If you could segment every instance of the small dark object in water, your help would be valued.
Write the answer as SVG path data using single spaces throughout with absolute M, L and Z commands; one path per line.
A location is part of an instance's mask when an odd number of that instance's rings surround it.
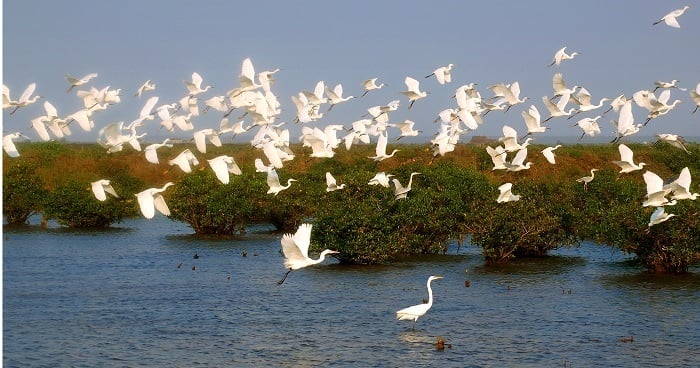
M 247 252 L 245 251 L 242 252 L 242 257 L 247 257 Z
M 630 338 L 624 337 L 619 340 L 624 343 L 630 342 L 634 342 L 634 337 L 632 336 L 628 337 Z
M 469 280 L 465 280 L 465 287 L 470 287 L 470 282 Z
M 231 276 L 229 274 L 227 277 L 227 280 L 231 280 Z
M 196 254 L 192 257 L 195 259 L 199 259 L 199 257 L 197 253 L 194 253 Z
M 177 267 L 177 268 L 181 268 L 182 267 L 182 263 L 179 263 Z
M 194 266 L 192 266 L 192 270 L 196 270 L 196 267 Z
M 448 348 L 452 348 L 452 344 L 446 344 L 444 339 L 440 336 L 438 336 L 437 339 L 437 341 L 435 345 L 437 350 L 444 350 L 446 346 Z

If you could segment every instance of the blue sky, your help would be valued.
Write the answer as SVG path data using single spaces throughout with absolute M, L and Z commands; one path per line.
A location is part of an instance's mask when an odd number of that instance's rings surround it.
M 522 95 L 530 99 L 506 113 L 496 111 L 487 115 L 482 126 L 470 135 L 500 136 L 505 123 L 524 133 L 525 127 L 520 113 L 533 103 L 546 116 L 541 96 L 552 95 L 551 78 L 556 71 L 560 71 L 569 85 L 582 85 L 591 92 L 594 101 L 654 87 L 654 81 L 678 79 L 680 87 L 693 88 L 700 80 L 700 5 L 690 1 L 370 1 L 185 1 L 181 0 L 63 1 L 16 0 L 3 2 L 3 81 L 16 99 L 30 82 L 36 82 L 41 101 L 10 116 L 3 110 L 3 134 L 19 130 L 38 141 L 29 120 L 43 114 L 42 101 L 47 100 L 56 106 L 60 115 L 67 115 L 83 107 L 74 92 L 66 94 L 65 74 L 80 76 L 93 72 L 100 73 L 88 86 L 122 88 L 122 102 L 94 116 L 95 130 L 86 133 L 73 124 L 71 141 L 95 141 L 100 128 L 112 122 L 135 120 L 147 96 L 160 96 L 159 104 L 174 102 L 187 93 L 183 83 L 195 71 L 202 75 L 205 84 L 215 86 L 201 97 L 220 95 L 237 86 L 242 61 L 249 56 L 257 71 L 280 68 L 273 89 L 284 109 L 277 121 L 287 121 L 294 141 L 300 126 L 292 124 L 296 111 L 289 97 L 303 90 L 312 90 L 320 79 L 331 86 L 342 82 L 346 96 L 362 94 L 361 82 L 373 76 L 388 84 L 385 88 L 335 107 L 313 126 L 341 123 L 347 125 L 361 117 L 369 107 L 400 99 L 401 108 L 389 116 L 391 121 L 413 120 L 428 137 L 439 130 L 433 121 L 442 109 L 454 107 L 453 91 L 460 85 L 474 82 L 484 98 L 492 96 L 489 85 L 519 81 Z M 673 90 L 670 98 L 683 100 L 674 111 L 649 123 L 638 135 L 652 136 L 657 133 L 674 133 L 686 136 L 700 136 L 700 113 L 691 115 L 694 106 L 687 92 Z M 408 111 L 408 100 L 398 92 L 405 90 L 404 77 L 413 76 L 429 94 Z M 546 123 L 551 129 L 540 136 L 579 136 L 580 130 L 569 126 L 576 121 L 557 117 Z M 691 4 L 691 8 L 679 19 L 680 29 L 651 24 L 670 11 Z M 155 120 L 144 126 L 145 141 L 155 141 L 164 136 L 189 137 L 187 132 L 159 130 Z M 556 50 L 565 46 L 582 54 L 558 67 L 547 68 Z M 452 62 L 452 82 L 444 85 L 422 77 Z M 218 127 L 221 114 L 213 111 L 192 119 L 197 129 Z M 139 99 L 132 95 L 147 78 L 156 83 L 158 89 Z M 613 138 L 612 111 L 600 120 L 603 136 Z M 643 122 L 647 112 L 635 105 L 633 111 L 636 122 Z M 604 110 L 578 116 L 596 116 Z

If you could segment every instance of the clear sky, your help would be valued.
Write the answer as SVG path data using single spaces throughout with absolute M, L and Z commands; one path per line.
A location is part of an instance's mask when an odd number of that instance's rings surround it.
M 175 102 L 187 93 L 183 83 L 196 70 L 213 89 L 202 95 L 202 99 L 223 94 L 237 85 L 243 59 L 250 57 L 257 72 L 279 68 L 273 88 L 284 109 L 277 121 L 286 121 L 292 130 L 292 142 L 299 136 L 299 125 L 292 124 L 296 111 L 290 97 L 302 90 L 312 90 L 320 79 L 331 86 L 341 82 L 346 95 L 362 95 L 361 83 L 372 76 L 389 85 L 380 90 L 338 106 L 313 125 L 346 124 L 359 120 L 369 107 L 400 99 L 401 108 L 389 116 L 391 121 L 413 120 L 428 137 L 439 129 L 433 121 L 440 110 L 455 107 L 454 90 L 461 85 L 474 82 L 484 98 L 492 96 L 489 85 L 519 81 L 522 95 L 530 99 L 505 113 L 496 110 L 487 115 L 482 126 L 470 135 L 500 136 L 505 123 L 524 133 L 526 127 L 519 113 L 534 103 L 544 117 L 548 115 L 541 99 L 552 94 L 552 75 L 560 70 L 568 84 L 584 86 L 593 96 L 593 101 L 622 94 L 630 97 L 635 91 L 654 88 L 654 81 L 678 79 L 680 87 L 694 88 L 700 80 L 700 3 L 686 1 L 446 1 L 273 1 L 175 0 L 65 1 L 5 0 L 3 4 L 3 83 L 9 87 L 15 100 L 32 81 L 43 99 L 11 116 L 3 110 L 3 134 L 20 130 L 38 142 L 39 138 L 30 127 L 30 119 L 44 114 L 41 101 L 51 101 L 63 117 L 83 107 L 74 91 L 68 95 L 65 74 L 80 76 L 93 72 L 100 73 L 87 86 L 122 88 L 122 102 L 94 115 L 95 129 L 88 134 L 72 123 L 72 141 L 95 141 L 100 128 L 112 122 L 134 120 L 148 96 L 159 96 L 159 104 Z M 700 136 L 700 113 L 691 115 L 694 106 L 687 91 L 672 90 L 671 99 L 683 100 L 674 111 L 651 122 L 638 135 L 652 136 L 657 133 L 675 133 L 687 136 Z M 431 93 L 408 110 L 408 100 L 398 92 L 406 89 L 403 80 L 408 75 L 420 81 L 421 89 Z M 579 136 L 580 130 L 569 126 L 578 119 L 554 118 L 546 124 L 552 128 L 541 136 Z M 679 19 L 680 29 L 651 24 L 670 11 L 691 4 L 691 8 Z M 191 133 L 160 131 L 157 120 L 146 123 L 146 142 L 169 136 L 186 137 Z M 214 110 L 193 119 L 196 128 L 217 128 L 222 115 Z M 440 85 L 433 78 L 425 79 L 435 68 L 454 63 L 450 84 Z M 556 51 L 562 47 L 582 53 L 558 67 L 547 67 Z M 151 79 L 158 88 L 139 99 L 133 93 L 146 79 Z M 613 138 L 612 111 L 599 120 L 604 136 Z M 636 105 L 632 109 L 637 122 L 643 122 L 647 112 Z M 600 115 L 603 109 L 579 117 Z

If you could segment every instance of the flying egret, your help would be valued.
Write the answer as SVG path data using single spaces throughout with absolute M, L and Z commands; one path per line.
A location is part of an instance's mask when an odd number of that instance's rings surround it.
M 502 83 L 494 85 L 487 87 L 494 93 L 494 97 L 501 97 L 508 105 L 505 109 L 505 113 L 514 105 L 525 102 L 529 97 L 524 97 L 520 100 L 520 88 L 519 83 L 520 82 L 516 81 L 508 85 Z M 497 102 L 495 103 L 498 105 L 501 103 Z
M 135 92 L 135 96 L 139 97 L 144 93 L 150 91 L 152 91 L 156 89 L 156 85 L 149 80 L 147 80 L 138 88 L 136 94 Z
M 681 200 L 686 199 L 695 200 L 700 194 L 690 192 L 691 178 L 691 174 L 688 167 L 684 167 L 679 175 L 675 180 L 668 184 L 664 185 L 663 189 L 669 190 L 673 193 L 671 197 L 672 200 Z
M 677 18 L 684 14 L 684 12 L 691 7 L 687 5 L 680 9 L 676 9 L 668 13 L 660 19 L 651 24 L 656 25 L 663 21 L 668 26 L 676 28 L 680 28 Z
M 352 96 L 343 97 L 343 89 L 342 84 L 337 84 L 332 90 L 326 86 L 325 88 L 325 92 L 328 98 L 329 106 L 326 112 L 329 112 L 335 105 L 350 100 L 356 97 Z
M 554 151 L 555 150 L 563 146 L 559 144 L 555 146 L 551 146 L 547 147 L 541 151 L 542 154 L 547 160 L 550 164 L 556 164 L 555 156 Z
M 380 185 L 389 189 L 390 185 L 389 179 L 395 175 L 391 174 L 387 174 L 384 172 L 378 172 L 374 177 L 369 180 L 368 185 Z
M 170 211 L 166 203 L 162 194 L 166 189 L 175 184 L 171 182 L 167 182 L 162 188 L 150 188 L 136 194 L 141 213 L 143 214 L 145 218 L 149 219 L 153 218 L 156 210 L 166 216 L 170 216 Z
M 395 139 L 396 142 L 403 137 L 413 137 L 417 136 L 422 132 L 419 130 L 414 130 L 415 122 L 407 119 L 402 122 L 392 123 L 391 126 L 399 128 L 401 132 L 400 136 Z
M 527 152 L 527 146 L 517 151 L 517 152 L 511 161 L 506 161 L 504 162 L 507 171 L 517 172 L 518 171 L 526 170 L 530 168 L 533 162 L 524 163 L 527 157 L 528 150 Z
M 681 136 L 676 134 L 664 133 L 660 133 L 656 135 L 658 139 L 654 144 L 656 146 L 662 142 L 666 142 L 672 146 L 681 149 L 687 153 L 690 154 L 686 147 L 686 140 Z
M 222 155 L 208 160 L 210 166 L 214 172 L 217 178 L 220 182 L 224 184 L 228 184 L 230 180 L 229 174 L 239 175 L 243 174 L 240 168 L 232 157 L 227 155 Z
M 663 180 L 656 174 L 650 171 L 646 171 L 643 175 L 647 190 L 646 199 L 642 204 L 643 207 L 652 206 L 656 207 L 676 204 L 676 200 L 669 201 L 665 196 L 671 192 L 671 188 L 664 188 Z
M 8 98 L 9 107 L 10 106 L 15 108 L 8 115 L 13 115 L 19 108 L 27 106 L 36 102 L 42 96 L 36 95 L 32 96 L 36 88 L 36 83 L 30 83 L 25 89 L 21 95 L 18 100 L 14 101 Z M 9 90 L 8 93 L 9 96 Z
M 595 110 L 603 106 L 604 103 L 612 99 L 605 97 L 599 100 L 598 104 L 593 104 L 591 100 L 591 96 L 587 89 L 581 86 L 579 90 L 571 100 L 579 106 L 576 112 L 567 118 L 567 120 L 572 118 L 576 116 L 582 112 L 587 112 Z
M 204 79 L 197 72 L 193 72 L 191 78 L 192 76 L 192 81 L 183 81 L 189 93 L 190 97 L 198 95 L 205 92 L 209 90 L 213 86 L 208 85 L 202 89 L 201 85 Z
M 566 110 L 566 106 L 571 98 L 570 94 L 566 93 L 560 96 L 560 98 L 555 105 L 548 96 L 543 96 L 542 99 L 543 103 L 551 115 L 540 123 L 544 123 L 555 117 L 570 116 L 576 109 L 572 107 L 568 110 Z
M 664 222 L 671 218 L 675 216 L 675 214 L 666 213 L 663 206 L 658 206 L 660 207 L 656 207 L 655 211 L 651 214 L 650 219 L 648 225 L 648 227 Z
M 487 152 L 491 158 L 494 166 L 491 170 L 505 170 L 508 168 L 505 164 L 506 152 L 503 146 L 498 145 L 495 149 L 489 146 L 486 147 Z
M 428 302 L 416 305 L 402 309 L 396 312 L 396 318 L 399 320 L 414 320 L 412 330 L 414 330 L 418 318 L 422 316 L 432 307 L 433 301 L 433 294 L 431 286 L 431 282 L 434 280 L 442 279 L 442 276 L 430 276 L 427 281 L 428 297 L 429 295 Z
M 20 155 L 15 145 L 13 140 L 20 138 L 24 138 L 28 140 L 30 138 L 20 132 L 11 133 L 3 136 L 3 148 L 9 156 L 14 158 L 20 156 Z
M 521 200 L 520 199 L 520 195 L 516 195 L 511 192 L 512 187 L 512 183 L 504 183 L 497 188 L 500 192 L 500 193 L 497 199 L 497 203 L 502 203 Z
M 636 133 L 641 129 L 642 124 L 634 124 L 634 117 L 632 111 L 632 102 L 633 101 L 629 100 L 620 108 L 618 121 L 611 121 L 616 127 L 616 137 L 610 142 L 613 143 L 617 142 L 623 137 L 628 136 Z
M 173 144 L 169 143 L 171 139 L 167 138 L 161 143 L 156 143 L 148 145 L 144 149 L 144 153 L 147 161 L 154 164 L 159 164 L 159 160 L 157 154 L 157 149 L 163 147 L 173 147 Z
M 428 78 L 434 76 L 439 84 L 443 85 L 443 84 L 451 82 L 451 69 L 453 68 L 454 64 L 451 63 L 446 66 L 443 66 L 436 69 L 430 74 L 424 77 Z
M 585 176 L 580 178 L 575 181 L 579 182 L 583 182 L 584 184 L 584 190 L 587 190 L 587 186 L 594 178 L 594 172 L 599 170 L 595 168 L 590 170 L 590 176 Z
M 407 87 L 407 91 L 401 91 L 402 94 L 408 97 L 410 103 L 407 109 L 411 109 L 416 100 L 426 97 L 428 93 L 424 91 L 420 91 L 419 87 L 419 83 L 416 79 L 406 76 L 404 82 Z
M 193 137 L 197 149 L 202 153 L 206 153 L 206 144 L 207 140 L 212 144 L 217 147 L 221 147 L 222 145 L 219 132 L 212 128 L 207 128 L 194 132 Z
M 330 172 L 326 172 L 325 177 L 326 175 L 326 182 L 327 186 L 326 191 L 329 192 L 339 190 L 344 188 L 346 184 L 344 184 L 338 185 L 336 180 Z
M 189 149 L 185 149 L 173 159 L 169 160 L 168 162 L 170 166 L 177 165 L 183 172 L 188 173 L 192 172 L 191 166 L 197 166 L 199 163 L 198 159 L 195 156 Z
M 361 96 L 362 97 L 363 97 L 369 92 L 373 90 L 380 89 L 386 84 L 382 83 L 378 85 L 377 86 L 376 82 L 378 78 L 375 77 L 367 80 L 362 83 L 363 87 L 365 90 Z
M 694 114 L 700 107 L 700 83 L 698 83 L 695 88 L 694 90 L 690 90 L 689 93 L 692 99 L 695 104 L 695 109 L 691 112 Z
M 634 171 L 641 170 L 645 163 L 641 162 L 637 164 L 634 163 L 633 158 L 633 151 L 626 145 L 621 143 L 618 148 L 621 158 L 622 159 L 611 161 L 621 168 L 620 173 L 628 173 Z
M 412 172 L 410 175 L 409 181 L 407 186 L 403 187 L 401 183 L 396 179 L 392 179 L 392 181 L 394 185 L 394 196 L 396 200 L 400 199 L 404 199 L 407 198 L 407 193 L 411 190 L 412 182 L 414 175 L 419 175 L 422 173 L 416 172 Z
M 267 172 L 267 183 L 269 187 L 267 194 L 272 194 L 276 195 L 283 190 L 288 189 L 291 185 L 292 181 L 293 182 L 297 180 L 291 178 L 287 180 L 287 185 L 283 187 L 280 183 L 278 175 L 274 168 L 270 168 Z
M 588 117 L 580 120 L 575 124 L 571 126 L 573 127 L 577 126 L 582 129 L 582 133 L 578 140 L 582 140 L 585 135 L 589 135 L 589 136 L 593 137 L 601 133 L 601 130 L 598 121 L 602 116 L 599 115 L 593 118 Z
M 310 258 L 308 254 L 312 229 L 312 225 L 307 223 L 302 223 L 294 234 L 288 233 L 283 235 L 281 240 L 282 250 L 285 257 L 284 265 L 288 270 L 283 277 L 278 283 L 279 286 L 285 281 L 289 273 L 292 271 L 323 262 L 327 254 L 338 254 L 339 252 L 332 250 L 326 249 L 321 252 L 319 258 L 315 260 Z
M 107 197 L 106 196 L 107 193 L 110 194 L 116 198 L 119 198 L 119 196 L 111 185 L 110 180 L 105 179 L 101 179 L 91 183 L 91 188 L 96 198 L 100 201 L 105 201 Z
M 521 115 L 527 127 L 527 132 L 524 137 L 536 133 L 541 133 L 546 131 L 550 127 L 545 127 L 541 125 L 541 116 L 538 110 L 535 105 L 531 105 L 527 111 L 521 111 Z
M 575 56 L 581 54 L 578 52 L 573 52 L 570 54 L 568 54 L 564 51 L 566 50 L 566 46 L 560 49 L 555 53 L 553 61 L 547 66 L 550 67 L 554 65 L 559 66 L 562 61 L 566 60 L 570 60 L 574 58 Z
M 66 93 L 68 93 L 75 87 L 83 85 L 87 83 L 94 78 L 98 76 L 98 73 L 91 73 L 79 78 L 75 78 L 68 74 L 66 74 L 66 79 L 70 85 L 71 86 L 67 89 Z
M 503 143 L 503 146 L 506 152 L 513 152 L 518 151 L 528 146 L 533 138 L 529 137 L 521 144 L 518 143 L 517 132 L 515 129 L 505 124 L 502 128 L 503 136 L 499 138 L 499 142 Z
M 654 82 L 655 86 L 655 89 L 651 91 L 654 92 L 660 88 L 670 89 L 671 88 L 675 88 L 681 91 L 685 91 L 688 89 L 682 88 L 677 86 L 678 80 L 673 79 L 671 82 L 661 81 L 656 81 Z
M 388 136 L 386 132 L 384 132 L 379 135 L 376 146 L 375 151 L 376 155 L 371 157 L 374 161 L 381 161 L 393 157 L 400 149 L 393 149 L 392 154 L 387 154 L 387 150 Z

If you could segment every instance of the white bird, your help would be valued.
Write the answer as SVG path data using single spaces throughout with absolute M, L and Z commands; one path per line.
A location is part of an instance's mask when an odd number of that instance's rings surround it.
M 3 148 L 9 156 L 14 158 L 20 156 L 20 155 L 15 145 L 13 140 L 20 138 L 30 139 L 30 138 L 20 132 L 11 133 L 3 136 Z
M 497 203 L 503 203 L 508 202 L 517 201 L 519 200 L 521 196 L 520 195 L 516 195 L 511 192 L 512 187 L 512 183 L 504 183 L 497 188 L 500 192 L 500 193 L 497 199 Z
M 527 131 L 526 136 L 531 135 L 535 133 L 541 133 L 546 131 L 550 127 L 545 127 L 541 125 L 541 116 L 538 110 L 535 105 L 531 105 L 527 111 L 521 111 L 521 115 L 527 127 Z
M 362 97 L 363 97 L 369 92 L 373 90 L 380 89 L 386 84 L 382 83 L 378 85 L 377 86 L 376 82 L 378 78 L 375 77 L 367 80 L 363 82 L 363 87 L 365 90 L 361 96 Z
M 202 89 L 201 85 L 204 79 L 197 72 L 193 72 L 191 81 L 183 81 L 189 93 L 189 96 L 195 96 L 205 92 L 209 90 L 213 86 L 208 85 Z
M 428 78 L 432 76 L 435 76 L 438 83 L 442 85 L 451 82 L 451 70 L 455 64 L 450 63 L 449 65 L 440 67 L 436 69 L 430 74 L 424 77 Z
M 416 100 L 426 97 L 428 93 L 424 91 L 420 91 L 419 87 L 419 83 L 416 79 L 406 76 L 404 82 L 407 87 L 407 91 L 401 91 L 402 94 L 408 97 L 410 103 L 407 109 L 411 109 Z
M 412 137 L 417 136 L 422 132 L 419 130 L 414 130 L 415 122 L 407 119 L 402 122 L 400 122 L 389 124 L 392 126 L 399 128 L 401 132 L 400 136 L 396 138 L 396 142 L 403 137 Z
M 499 145 L 495 149 L 489 146 L 485 147 L 492 160 L 494 166 L 492 170 L 505 170 L 508 168 L 505 164 L 506 152 L 503 147 Z
M 676 204 L 676 200 L 669 201 L 665 196 L 671 192 L 671 188 L 664 188 L 663 180 L 656 174 L 650 171 L 646 171 L 643 175 L 647 190 L 646 199 L 642 204 L 643 207 L 652 206 L 656 207 Z
M 354 96 L 343 97 L 343 89 L 342 84 L 337 84 L 332 90 L 325 86 L 325 91 L 328 98 L 329 106 L 328 111 L 330 111 L 335 105 L 349 100 L 354 98 Z
M 533 162 L 524 163 L 527 157 L 528 152 L 526 147 L 525 147 L 517 151 L 517 152 L 511 161 L 505 161 L 504 165 L 505 164 L 507 171 L 517 172 L 518 171 L 526 170 L 530 168 Z
M 280 285 L 285 281 L 288 275 L 292 270 L 296 270 L 323 262 L 327 254 L 338 254 L 339 252 L 327 249 L 323 250 L 320 254 L 319 258 L 315 260 L 310 258 L 308 255 L 311 237 L 312 225 L 307 223 L 302 223 L 294 234 L 288 233 L 283 235 L 281 239 L 282 250 L 285 257 L 284 266 L 288 270 L 283 277 L 278 283 Z
M 692 99 L 695 104 L 695 109 L 691 112 L 694 114 L 700 107 L 700 83 L 698 83 L 695 88 L 694 90 L 690 90 L 689 93 Z
M 409 181 L 407 186 L 403 187 L 401 183 L 396 179 L 392 179 L 392 181 L 394 185 L 394 196 L 396 200 L 400 199 L 404 199 L 407 198 L 407 193 L 411 190 L 412 182 L 414 175 L 419 175 L 422 173 L 416 172 L 412 172 L 410 175 Z
M 197 166 L 199 163 L 198 159 L 195 156 L 189 149 L 185 149 L 173 159 L 169 160 L 168 162 L 170 166 L 177 165 L 183 172 L 188 173 L 192 172 L 191 166 Z
M 412 330 L 415 329 L 415 325 L 418 318 L 422 316 L 432 307 L 433 301 L 433 294 L 431 286 L 431 282 L 434 280 L 442 279 L 442 276 L 430 276 L 427 282 L 428 296 L 428 302 L 416 305 L 402 309 L 396 312 L 396 318 L 399 320 L 414 320 Z
M 32 96 L 36 88 L 36 83 L 30 83 L 25 89 L 21 95 L 18 100 L 14 101 L 9 98 L 9 88 L 7 92 L 8 96 L 8 101 L 9 106 L 15 108 L 8 115 L 13 115 L 19 108 L 27 106 L 36 102 L 41 96 L 38 95 Z
M 566 60 L 570 60 L 574 58 L 575 56 L 581 54 L 578 52 L 573 52 L 570 54 L 565 53 L 566 46 L 560 49 L 555 53 L 553 61 L 547 66 L 550 67 L 554 65 L 559 66 L 562 61 Z
M 583 182 L 584 184 L 584 190 L 587 190 L 587 185 L 593 180 L 595 175 L 594 176 L 595 171 L 597 171 L 599 170 L 595 168 L 590 170 L 590 176 L 585 176 L 580 178 L 575 181 L 579 182 Z
M 671 82 L 661 81 L 656 81 L 654 82 L 655 86 L 655 89 L 651 91 L 654 92 L 658 89 L 661 88 L 669 89 L 672 88 L 675 88 L 681 91 L 686 91 L 686 89 L 677 86 L 678 80 L 673 79 Z
M 579 90 L 576 94 L 572 100 L 579 106 L 576 112 L 566 119 L 570 119 L 582 112 L 589 112 L 602 107 L 604 103 L 612 99 L 606 97 L 599 100 L 599 104 L 593 104 L 591 100 L 591 96 L 587 89 L 581 86 Z
M 621 159 L 612 161 L 612 162 L 617 165 L 621 168 L 620 173 L 628 173 L 634 171 L 641 170 L 645 163 L 641 162 L 637 164 L 634 163 L 633 158 L 633 151 L 626 145 L 621 143 L 618 147 Z
M 542 99 L 543 103 L 551 115 L 544 120 L 541 122 L 544 123 L 555 117 L 568 116 L 572 114 L 576 109 L 572 107 L 568 110 L 566 110 L 566 106 L 570 100 L 570 94 L 563 94 L 555 105 L 550 98 L 547 98 L 547 96 L 543 96 Z
M 140 210 L 144 217 L 148 219 L 154 218 L 155 210 L 166 216 L 170 216 L 170 211 L 162 194 L 166 189 L 175 184 L 171 182 L 167 182 L 162 188 L 150 188 L 136 194 Z
M 519 83 L 520 82 L 516 81 L 509 85 L 503 84 L 504 83 L 493 85 L 488 88 L 494 93 L 494 97 L 501 97 L 508 105 L 504 112 L 506 112 L 514 105 L 525 102 L 529 97 L 524 97 L 520 100 L 520 88 Z
M 240 168 L 232 157 L 227 155 L 222 155 L 208 160 L 210 166 L 214 172 L 217 178 L 220 182 L 224 184 L 228 184 L 230 180 L 229 174 L 239 175 L 243 174 Z
M 173 147 L 173 144 L 169 143 L 171 139 L 167 138 L 161 143 L 156 143 L 148 145 L 144 149 L 144 153 L 147 161 L 154 164 L 159 164 L 159 159 L 157 155 L 157 149 L 163 147 Z
M 575 86 L 571 88 L 569 88 L 564 80 L 561 72 L 558 72 L 553 75 L 552 82 L 554 93 L 551 99 L 555 98 L 557 96 L 562 96 L 566 94 L 573 95 L 576 91 L 579 86 Z
M 83 85 L 87 83 L 94 78 L 98 76 L 98 74 L 96 73 L 90 73 L 80 78 L 76 78 L 71 76 L 71 75 L 66 74 L 66 79 L 70 85 L 71 86 L 67 89 L 66 93 L 68 93 L 75 87 Z
M 660 207 L 656 207 L 655 211 L 651 214 L 650 219 L 648 225 L 648 227 L 664 222 L 670 218 L 675 216 L 675 214 L 666 213 L 663 206 L 658 206 Z
M 326 175 L 326 184 L 327 186 L 326 191 L 329 192 L 339 190 L 344 188 L 346 184 L 344 184 L 338 185 L 336 180 L 330 172 L 326 172 L 325 177 Z
M 207 128 L 194 132 L 193 137 L 197 149 L 202 153 L 206 153 L 206 144 L 207 140 L 212 144 L 217 147 L 221 147 L 222 145 L 219 132 L 212 128 Z
M 664 133 L 659 133 L 656 135 L 658 139 L 653 145 L 657 145 L 662 142 L 666 142 L 675 147 L 681 149 L 686 152 L 690 154 L 686 147 L 686 140 L 681 136 L 676 134 Z
M 601 130 L 598 121 L 601 117 L 599 114 L 597 117 L 591 118 L 587 117 L 580 120 L 573 126 L 579 126 L 583 131 L 581 135 L 578 140 L 580 141 L 585 135 L 589 135 L 589 136 L 593 137 L 601 133 Z
M 503 136 L 499 138 L 499 142 L 502 142 L 506 152 L 514 152 L 522 149 L 529 145 L 532 138 L 528 137 L 522 144 L 518 144 L 517 131 L 508 125 L 504 125 L 502 128 Z
M 292 181 L 293 182 L 297 180 L 291 178 L 287 180 L 287 185 L 283 187 L 280 183 L 278 175 L 275 169 L 272 168 L 267 171 L 267 183 L 269 187 L 267 194 L 272 194 L 276 195 L 283 190 L 288 189 L 291 185 Z
M 385 132 L 378 136 L 377 145 L 376 143 L 375 151 L 376 155 L 371 157 L 374 161 L 381 161 L 393 157 L 395 153 L 399 151 L 399 149 L 393 149 L 392 154 L 387 154 L 388 134 Z
M 111 185 L 110 180 L 105 179 L 101 179 L 91 183 L 91 188 L 94 195 L 99 201 L 105 201 L 107 197 L 106 196 L 107 193 L 110 194 L 116 198 L 119 198 L 119 196 Z
M 390 185 L 389 179 L 395 175 L 391 174 L 387 174 L 384 172 L 380 172 L 376 174 L 375 175 L 375 176 L 369 180 L 368 185 L 380 185 L 389 189 Z
M 555 150 L 561 147 L 563 145 L 557 145 L 555 146 L 551 146 L 547 147 L 541 151 L 542 154 L 547 160 L 550 164 L 556 164 L 555 156 L 554 151 Z
M 616 128 L 616 138 L 611 142 L 613 143 L 617 142 L 623 137 L 631 135 L 636 133 L 641 129 L 642 124 L 634 124 L 634 117 L 632 111 L 632 100 L 626 102 L 620 110 L 619 117 L 617 121 L 612 121 Z
M 686 199 L 695 200 L 700 194 L 696 193 L 691 193 L 690 189 L 691 181 L 691 174 L 688 167 L 684 167 L 679 175 L 675 180 L 668 184 L 663 187 L 664 190 L 669 190 L 673 193 L 671 197 L 672 200 L 681 200 Z
M 657 21 L 651 24 L 656 25 L 663 21 L 668 26 L 676 28 L 680 28 L 677 18 L 684 14 L 685 11 L 691 7 L 687 5 L 682 8 L 674 10 L 670 12 Z
M 135 92 L 135 96 L 139 97 L 144 93 L 150 91 L 152 91 L 156 89 L 156 85 L 149 80 L 147 80 L 138 88 L 136 94 Z

